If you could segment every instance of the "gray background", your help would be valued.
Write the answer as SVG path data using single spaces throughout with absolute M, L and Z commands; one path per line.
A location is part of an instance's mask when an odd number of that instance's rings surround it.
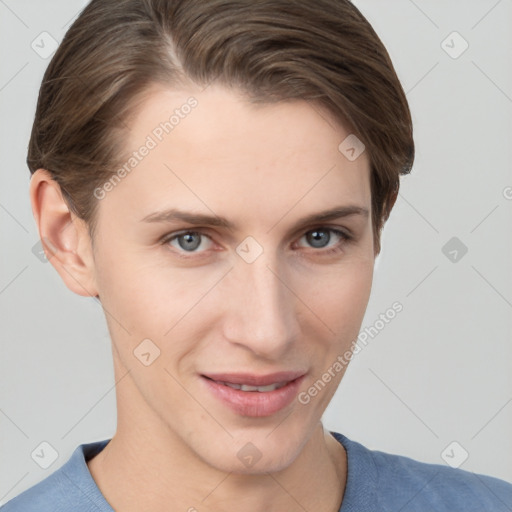
M 404 308 L 357 354 L 324 416 L 324 424 L 371 448 L 401 454 L 427 462 L 446 464 L 446 454 L 462 468 L 512 481 L 512 378 L 510 370 L 512 357 L 512 200 L 511 145 L 512 139 L 511 0 L 391 0 L 356 0 L 356 4 L 367 17 L 388 48 L 411 105 L 418 153 L 412 175 L 403 178 L 400 195 L 383 234 L 383 251 L 377 260 L 373 292 L 361 330 L 373 325 L 398 300 Z M 65 0 L 54 1 L 0 0 L 0 117 L 1 121 L 0 258 L 1 361 L 0 365 L 0 505 L 62 466 L 78 444 L 111 437 L 115 430 L 115 391 L 108 333 L 101 308 L 92 298 L 79 297 L 67 289 L 49 262 L 42 262 L 31 252 L 38 239 L 28 197 L 29 173 L 24 161 L 39 85 L 49 58 L 43 58 L 30 47 L 46 31 L 58 42 L 85 2 Z M 30 454 L 45 440 L 59 453 L 57 459 L 45 470 L 35 463 Z M 453 236 L 457 259 L 442 249 Z M 456 30 L 470 47 L 456 59 L 464 44 L 460 36 L 448 36 Z

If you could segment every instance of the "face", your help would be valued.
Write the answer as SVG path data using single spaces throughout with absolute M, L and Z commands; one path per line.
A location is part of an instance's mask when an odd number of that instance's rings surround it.
M 370 295 L 374 264 L 369 165 L 365 152 L 351 162 L 337 147 L 350 133 L 305 100 L 253 106 L 242 95 L 215 85 L 203 90 L 171 91 L 155 87 L 147 95 L 130 122 L 125 171 L 99 191 L 98 223 L 94 246 L 95 279 L 113 342 L 117 379 L 128 371 L 127 384 L 118 388 L 118 428 L 131 428 L 123 414 L 130 409 L 144 412 L 133 416 L 152 432 L 164 433 L 172 442 L 222 471 L 257 472 L 240 464 L 242 450 L 254 450 L 259 454 L 258 471 L 277 471 L 291 464 L 316 428 L 347 367 L 339 362 L 358 334 Z M 235 390 L 204 377 L 238 373 L 265 376 L 277 372 L 289 372 L 303 377 L 277 391 Z

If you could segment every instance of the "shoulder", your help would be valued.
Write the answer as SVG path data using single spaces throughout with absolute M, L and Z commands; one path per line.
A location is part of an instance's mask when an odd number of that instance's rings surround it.
M 438 512 L 470 511 L 507 512 L 512 511 L 512 484 L 496 478 L 440 464 L 425 463 L 407 457 L 369 449 L 359 443 L 350 440 L 341 434 L 333 433 L 338 440 L 343 444 L 347 451 L 348 471 L 347 488 L 350 483 L 353 489 L 360 486 L 362 478 L 366 480 L 364 487 L 366 499 L 382 509 L 402 509 L 411 512 L 431 510 Z M 350 477 L 352 465 L 352 482 Z
M 104 448 L 109 440 L 80 445 L 76 448 L 67 462 L 43 480 L 21 493 L 0 507 L 0 512 L 112 512 L 112 510 L 100 492 L 88 470 L 86 462 Z
M 63 500 L 68 501 L 69 484 L 67 485 L 63 478 L 62 467 L 43 480 L 24 491 L 9 501 L 0 508 L 0 512 L 50 512 L 50 510 L 64 512 L 66 503 L 59 503 Z
M 512 504 L 512 484 L 499 479 L 439 464 L 429 464 L 414 460 L 407 457 L 377 451 L 373 451 L 372 456 L 378 472 L 377 487 L 383 490 L 383 494 L 403 501 L 403 504 L 410 502 L 410 510 L 425 510 L 426 505 L 439 512 L 459 510 L 509 511 Z

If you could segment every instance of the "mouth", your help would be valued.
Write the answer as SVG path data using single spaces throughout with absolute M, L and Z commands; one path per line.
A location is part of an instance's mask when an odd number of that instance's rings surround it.
M 246 392 L 268 392 L 276 390 L 281 388 L 294 381 L 284 381 L 270 384 L 262 386 L 255 386 L 247 384 L 241 384 L 229 382 L 215 380 L 203 375 L 207 379 L 213 382 L 229 387 L 233 389 L 240 390 Z
M 281 387 L 302 376 L 306 373 L 305 371 L 295 370 L 286 370 L 264 375 L 259 375 L 247 373 L 213 373 L 203 374 L 202 376 L 213 381 L 228 385 L 237 385 L 244 386 L 247 388 L 263 388 L 272 385 Z M 254 391 L 257 389 L 243 389 L 249 391 Z M 241 389 L 237 387 L 236 389 Z
M 210 375 L 201 375 L 201 380 L 207 389 L 217 401 L 240 416 L 257 417 L 268 417 L 290 406 L 298 394 L 300 385 L 304 380 L 306 375 L 302 372 L 298 375 L 292 375 L 288 371 L 288 379 L 276 380 L 275 376 L 268 376 L 260 377 L 252 376 L 247 384 L 248 375 L 231 375 L 228 379 L 225 375 L 221 378 L 214 378 Z M 255 381 L 267 381 L 260 385 L 254 384 Z M 236 379 L 240 382 L 231 382 Z M 283 379 L 282 375 L 278 378 Z

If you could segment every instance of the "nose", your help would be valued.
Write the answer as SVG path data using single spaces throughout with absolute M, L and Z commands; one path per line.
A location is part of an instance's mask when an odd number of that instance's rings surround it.
M 224 319 L 223 325 L 225 338 L 231 343 L 243 346 L 258 356 L 272 360 L 277 360 L 290 351 L 290 345 L 297 339 L 299 332 L 299 326 L 297 314 L 298 302 L 284 272 L 280 271 L 276 259 L 268 257 L 263 253 L 256 261 L 249 263 L 239 259 L 228 276 L 229 282 L 224 283 L 225 287 L 223 293 L 228 295 L 225 300 Z

